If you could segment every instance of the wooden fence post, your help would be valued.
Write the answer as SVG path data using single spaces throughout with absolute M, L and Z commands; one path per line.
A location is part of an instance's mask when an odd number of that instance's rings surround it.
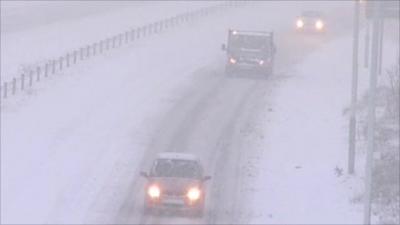
M 21 75 L 21 90 L 24 90 L 25 82 L 25 75 L 23 72 Z

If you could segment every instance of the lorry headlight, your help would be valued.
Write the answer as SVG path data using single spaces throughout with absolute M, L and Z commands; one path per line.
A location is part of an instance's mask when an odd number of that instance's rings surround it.
M 152 198 L 159 198 L 161 193 L 161 192 L 160 188 L 156 185 L 153 185 L 149 187 L 147 191 L 147 194 Z
M 238 61 L 236 59 L 232 58 L 230 58 L 229 62 L 232 64 L 234 64 Z
M 297 20 L 296 24 L 297 28 L 302 28 L 304 26 L 304 22 L 300 19 L 298 20 Z
M 190 188 L 187 193 L 187 195 L 186 195 L 189 200 L 194 201 L 198 200 L 200 198 L 201 194 L 200 190 L 197 188 Z
M 260 60 L 259 63 L 259 65 L 263 65 L 264 64 L 264 60 Z
M 319 21 L 316 21 L 315 25 L 316 29 L 320 30 L 323 29 L 324 25 L 324 24 L 321 20 L 317 20 Z

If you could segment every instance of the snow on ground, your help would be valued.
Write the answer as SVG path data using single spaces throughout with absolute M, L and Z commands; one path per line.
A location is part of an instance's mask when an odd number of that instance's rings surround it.
M 21 71 L 22 67 L 27 67 L 53 59 L 79 48 L 110 37 L 135 27 L 144 25 L 185 12 L 211 5 L 218 4 L 215 2 L 174 2 L 174 5 L 167 2 L 160 1 L 155 4 L 134 1 L 123 3 L 125 7 L 116 8 L 116 5 L 108 2 L 109 1 L 87 2 L 66 3 L 63 1 L 49 2 L 23 2 L 15 3 L 2 1 L 2 12 L 8 12 L 8 9 L 14 9 L 15 13 L 1 13 L 1 21 L 3 27 L 1 33 L 1 56 L 2 60 L 1 73 L 1 77 L 3 81 L 8 81 L 12 78 L 18 76 Z M 37 19 L 37 24 L 32 24 L 24 29 L 14 30 L 10 29 L 27 20 L 27 16 L 37 17 L 37 10 L 48 20 L 41 21 Z M 75 9 L 83 7 L 87 7 L 87 13 L 83 9 L 81 13 L 87 16 L 76 16 L 80 12 Z M 55 8 L 58 12 L 58 16 L 53 15 Z M 114 6 L 107 9 L 104 8 L 109 5 Z M 60 10 L 60 7 L 65 5 L 64 10 Z M 16 3 L 20 6 L 11 7 Z M 91 8 L 85 5 L 90 4 Z M 24 7 L 20 5 L 26 3 Z M 38 10 L 39 6 L 42 10 Z
M 190 51 L 193 42 L 201 42 L 191 37 L 191 41 L 181 45 L 182 49 L 187 49 L 186 53 L 174 54 L 181 49 L 167 45 L 173 41 L 185 38 L 185 32 L 176 32 L 169 35 L 138 41 L 136 46 L 96 58 L 82 66 L 76 67 L 63 74 L 62 84 L 54 79 L 39 85 L 36 89 L 30 92 L 29 100 L 16 105 L 10 104 L 2 108 L 1 120 L 2 178 L 2 223 L 43 223 L 47 221 L 77 222 L 81 221 L 97 189 L 105 185 L 110 173 L 110 168 L 116 169 L 114 164 L 125 154 L 133 155 L 133 163 L 140 160 L 147 129 L 151 127 L 151 118 L 163 112 L 162 107 L 174 100 L 175 93 L 171 88 L 182 85 L 192 68 L 196 68 L 200 64 L 206 64 L 209 59 L 203 57 L 204 53 L 196 55 Z M 179 63 L 186 58 L 184 66 Z M 154 67 L 154 62 L 163 63 Z M 55 220 L 50 216 L 55 213 Z M 58 208 L 64 214 L 59 214 Z
M 260 211 L 260 218 L 255 218 L 254 223 L 264 222 L 271 223 L 338 224 L 347 223 L 352 224 L 360 222 L 359 209 L 350 206 L 348 192 L 342 178 L 338 178 L 335 174 L 335 166 L 344 169 L 347 155 L 346 148 L 347 123 L 342 115 L 342 110 L 348 104 L 349 80 L 350 68 L 349 64 L 351 55 L 342 49 L 351 49 L 351 39 L 345 38 L 327 44 L 306 59 L 290 76 L 277 92 L 274 101 L 272 111 L 265 115 L 265 137 L 263 157 L 260 161 L 259 181 L 256 188 L 260 197 L 255 201 L 253 211 Z
M 365 155 L 362 149 L 358 150 L 356 176 L 347 176 L 347 157 L 348 119 L 344 113 L 349 105 L 351 70 L 351 57 L 352 41 L 351 37 L 343 37 L 326 45 L 305 59 L 289 76 L 275 93 L 271 107 L 260 119 L 264 125 L 263 132 L 263 141 L 257 139 L 259 155 L 253 158 L 254 164 L 259 166 L 251 168 L 254 178 L 250 180 L 256 185 L 252 189 L 256 197 L 250 205 L 247 213 L 253 216 L 252 223 L 293 224 L 362 224 L 362 204 L 354 204 L 354 199 L 358 198 L 363 192 L 364 162 Z M 384 46 L 384 68 L 395 62 L 399 47 L 392 37 L 387 37 Z M 359 96 L 363 95 L 368 88 L 369 70 L 363 68 L 362 57 L 364 52 L 360 46 L 360 60 Z M 343 175 L 338 174 L 336 168 L 343 170 Z M 364 47 L 362 40 L 360 45 Z

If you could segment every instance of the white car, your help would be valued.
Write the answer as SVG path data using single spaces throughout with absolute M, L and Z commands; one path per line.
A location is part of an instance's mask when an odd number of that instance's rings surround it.
M 322 33 L 326 31 L 326 22 L 322 13 L 318 11 L 304 11 L 297 19 L 295 24 L 297 32 L 307 32 L 318 33 Z
M 199 161 L 195 155 L 173 152 L 166 152 L 158 154 L 151 167 L 149 173 L 141 172 L 141 175 L 147 179 L 147 183 L 145 188 L 146 192 L 144 210 L 145 214 L 152 213 L 156 211 L 172 209 L 178 210 L 189 211 L 192 215 L 200 217 L 203 215 L 205 200 L 205 182 L 211 178 L 210 176 L 203 176 L 203 169 Z

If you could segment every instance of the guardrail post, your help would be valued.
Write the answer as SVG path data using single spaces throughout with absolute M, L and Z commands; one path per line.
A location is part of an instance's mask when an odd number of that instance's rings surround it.
M 71 54 L 67 53 L 66 58 L 66 67 L 69 67 L 70 65 L 70 55 Z
M 6 98 L 7 98 L 7 82 L 4 82 L 3 86 L 4 88 L 4 93 L 3 97 Z
M 84 53 L 83 52 L 84 50 L 81 46 L 80 51 L 80 60 L 83 60 Z
M 13 83 L 12 88 L 12 94 L 15 95 L 16 93 L 16 79 L 14 76 L 12 83 Z
M 163 23 L 163 29 L 168 29 L 168 19 L 165 19 Z
M 142 35 L 141 33 L 142 38 L 148 35 L 148 31 L 147 26 L 148 25 L 141 27 L 141 29 Z
M 102 54 L 103 50 L 103 41 L 102 39 L 99 43 L 99 53 Z
M 61 56 L 59 60 L 60 66 L 59 65 L 60 72 L 62 70 L 63 66 L 63 62 L 64 58 Z
M 41 81 L 40 80 L 41 69 L 40 66 L 38 66 L 36 72 L 37 70 L 37 82 Z
M 93 49 L 93 56 L 97 55 L 96 54 L 97 43 L 94 43 L 92 47 Z
M 48 66 L 49 62 L 46 62 L 45 65 L 44 72 L 44 76 L 47 77 L 48 77 Z
M 33 71 L 31 70 L 29 74 L 29 86 L 32 87 L 33 83 Z
M 74 54 L 73 58 L 74 57 L 73 61 L 75 65 L 77 62 L 77 52 L 75 49 L 73 53 Z
M 56 60 L 52 60 L 52 74 L 55 74 L 56 66 Z
M 119 34 L 119 45 L 120 47 L 123 43 L 123 33 Z
M 87 58 L 91 57 L 90 56 L 90 46 L 89 44 L 86 48 Z
M 131 41 L 135 40 L 135 29 L 132 29 L 131 32 Z
M 110 38 L 107 38 L 106 41 L 106 50 L 109 50 L 109 44 Z
M 115 41 L 116 37 L 114 36 L 112 39 L 112 48 L 115 48 Z
M 21 75 L 21 90 L 24 90 L 25 82 L 25 75 L 23 72 Z
M 125 33 L 125 43 L 127 44 L 129 40 L 129 33 L 127 30 Z

